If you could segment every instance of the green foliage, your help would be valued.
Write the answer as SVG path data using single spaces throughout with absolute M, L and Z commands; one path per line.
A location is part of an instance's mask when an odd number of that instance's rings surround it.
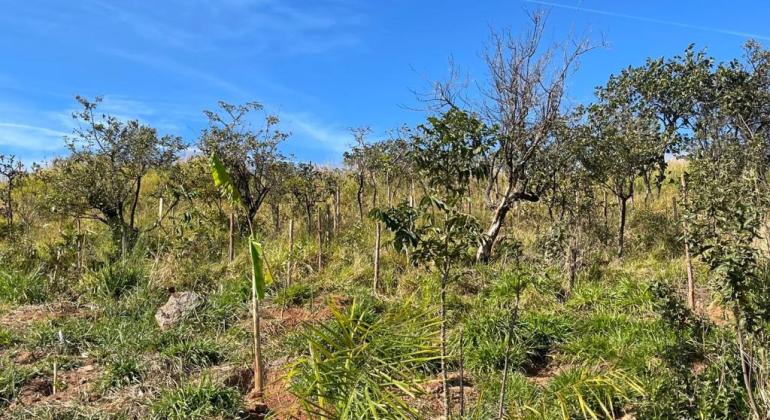
M 170 136 L 159 137 L 155 129 L 141 124 L 136 120 L 124 122 L 113 116 L 103 114 L 99 117 L 96 110 L 102 98 L 90 101 L 78 95 L 77 99 L 83 110 L 72 114 L 81 124 L 66 141 L 71 155 L 65 160 L 56 160 L 50 171 L 42 173 L 48 184 L 48 201 L 56 213 L 68 216 L 89 218 L 101 221 L 110 228 L 116 245 L 122 249 L 123 256 L 134 246 L 139 234 L 136 219 L 143 179 L 153 170 L 169 170 L 183 147 L 181 138 Z
M 448 106 L 417 128 L 400 128 L 388 140 L 367 141 L 368 130 L 354 130 L 356 145 L 345 154 L 345 169 L 291 161 L 277 150 L 288 135 L 278 129 L 278 118 L 265 114 L 262 128 L 250 125 L 263 106 L 220 104 L 220 113 L 206 112 L 209 124 L 198 141 L 199 155 L 177 160 L 182 143 L 140 123 L 97 114 L 97 103 L 80 98 L 79 127 L 69 140 L 69 156 L 27 172 L 13 160 L 0 156 L 0 341 L 0 410 L 15 407 L 9 418 L 93 418 L 98 417 L 241 418 L 241 392 L 201 378 L 202 373 L 224 363 L 242 365 L 252 356 L 251 304 L 258 303 L 262 330 L 258 335 L 271 372 L 267 401 L 284 400 L 271 385 L 286 383 L 307 415 L 335 418 L 415 418 L 436 416 L 441 408 L 436 394 L 426 394 L 423 382 L 438 383 L 440 370 L 459 370 L 461 359 L 473 390 L 466 389 L 466 418 L 495 418 L 500 397 L 509 418 L 575 418 L 714 419 L 751 417 L 751 389 L 761 414 L 767 411 L 770 287 L 768 212 L 770 205 L 770 53 L 749 42 L 744 59 L 720 64 L 689 47 L 681 56 L 654 60 L 622 70 L 598 90 L 595 103 L 573 111 L 562 106 L 564 81 L 548 53 L 540 58 L 538 30 L 522 42 L 502 36 L 490 56 L 493 84 L 485 113 Z M 191 320 L 161 331 L 154 314 L 174 290 L 194 290 L 204 298 Z M 22 405 L 52 381 L 54 360 L 61 385 L 85 362 L 102 371 L 49 407 Z M 372 293 L 373 223 L 364 219 L 364 202 L 372 219 L 386 227 L 380 259 L 380 288 Z M 682 259 L 685 242 L 695 261 L 696 309 L 686 307 L 679 295 L 686 279 Z M 623 260 L 613 258 L 609 243 L 616 232 L 622 243 L 625 224 L 616 220 L 615 211 L 628 216 L 628 252 Z M 227 259 L 228 219 L 233 214 L 235 256 Z M 285 279 L 290 261 L 294 270 L 290 287 L 271 286 L 272 275 Z M 290 217 L 298 228 L 290 252 L 285 227 Z M 123 408 L 104 400 L 132 392 Z M 331 311 L 314 306 L 322 300 L 333 302 Z M 482 250 L 498 250 L 490 265 Z M 313 263 L 321 251 L 325 261 L 321 271 Z M 676 188 L 684 171 L 687 188 Z M 603 203 L 607 191 L 619 199 Z M 672 153 L 687 160 L 672 164 Z M 492 221 L 484 232 L 479 219 Z
M 413 156 L 417 168 L 426 177 L 429 186 L 438 189 L 445 197 L 462 196 L 468 188 L 468 184 L 472 176 L 481 177 L 487 169 L 481 159 L 494 142 L 497 129 L 488 127 L 475 116 L 457 108 L 453 107 L 439 117 L 428 117 L 428 123 L 418 127 L 418 133 L 413 137 L 414 147 Z
M 210 157 L 210 162 L 212 177 L 216 188 L 220 189 L 227 199 L 235 203 L 241 203 L 242 199 L 237 189 L 233 183 L 224 165 L 216 154 L 212 154 Z
M 18 341 L 17 337 L 13 333 L 13 332 L 3 327 L 0 327 L 0 349 L 9 347 L 14 344 Z
M 264 116 L 264 128 L 254 129 L 250 122 L 250 115 L 263 109 L 261 104 L 252 102 L 241 105 L 235 105 L 220 101 L 218 105 L 222 114 L 205 110 L 209 126 L 202 134 L 198 146 L 206 156 L 211 156 L 212 172 L 216 183 L 224 188 L 228 197 L 241 204 L 246 211 L 249 222 L 253 221 L 272 185 L 281 181 L 276 176 L 275 166 L 283 159 L 276 147 L 289 136 L 276 128 L 279 122 L 278 116 L 270 115 Z
M 264 299 L 265 291 L 265 287 L 272 283 L 273 280 L 270 272 L 260 243 L 252 239 L 249 244 L 250 253 L 252 265 L 252 274 L 254 283 L 256 287 L 257 295 L 258 299 Z

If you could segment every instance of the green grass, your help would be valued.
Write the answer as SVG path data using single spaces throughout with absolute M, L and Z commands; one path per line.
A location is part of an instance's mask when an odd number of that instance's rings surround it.
M 140 383 L 144 379 L 146 372 L 141 360 L 132 355 L 118 354 L 110 359 L 106 365 L 100 384 L 100 388 L 105 391 L 108 391 L 128 385 Z
M 7 302 L 17 304 L 39 304 L 48 301 L 52 296 L 55 289 L 54 285 L 44 276 L 38 272 L 25 273 L 14 271 L 4 271 L 0 268 L 0 302 Z
M 234 419 L 239 417 L 239 412 L 242 406 L 242 398 L 237 390 L 213 384 L 210 380 L 205 379 L 198 383 L 189 383 L 164 391 L 152 405 L 152 418 L 169 420 L 222 418 L 227 419 Z
M 217 365 L 225 360 L 225 353 L 223 348 L 217 341 L 207 338 L 182 337 L 162 349 L 160 353 L 168 365 L 186 372 L 196 369 Z

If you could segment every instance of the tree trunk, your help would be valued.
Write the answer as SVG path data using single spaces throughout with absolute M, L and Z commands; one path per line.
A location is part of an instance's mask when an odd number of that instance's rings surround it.
M 470 214 L 472 213 L 473 189 L 472 191 L 472 180 L 468 185 L 468 196 L 467 209 L 467 213 Z
M 7 205 L 6 214 L 7 220 L 9 227 L 13 227 L 14 214 L 13 209 L 12 198 L 13 184 L 13 180 L 9 178 L 8 180 L 7 193 Z
M 460 331 L 459 344 L 459 364 L 460 386 L 460 393 L 459 397 L 460 409 L 460 416 L 461 418 L 465 417 L 465 389 L 464 354 L 464 330 L 462 327 Z
M 362 171 L 358 175 L 358 180 L 357 201 L 358 209 L 361 223 L 364 219 L 363 203 L 364 183 L 364 175 Z
M 624 253 L 624 237 L 626 221 L 627 206 L 627 202 L 630 197 L 624 197 L 618 196 L 618 201 L 620 208 L 620 216 L 618 236 L 618 257 L 622 257 Z
M 672 211 L 674 220 L 678 220 L 679 218 L 679 214 L 678 203 L 676 197 L 672 197 Z
M 329 225 L 330 221 L 333 219 L 331 206 L 327 203 L 325 203 L 324 208 L 325 213 L 324 220 L 324 224 L 323 228 L 325 237 L 325 242 L 330 244 L 333 239 L 332 232 L 333 234 L 333 225 L 331 228 Z
M 392 207 L 392 193 L 391 186 L 390 177 L 389 173 L 386 173 L 386 181 L 385 179 L 386 185 L 386 193 L 388 205 L 390 207 Z
M 121 258 L 124 259 L 126 258 L 128 251 L 128 235 L 126 231 L 127 230 L 125 225 L 123 225 L 120 229 L 120 238 L 121 254 Z
M 652 194 L 652 189 L 650 177 L 650 173 L 648 171 L 644 171 L 642 175 L 643 181 L 645 188 L 645 194 L 644 201 L 645 205 L 649 205 L 649 199 L 651 198 Z
M 378 293 L 380 276 L 380 255 L 381 233 L 381 223 L 377 221 L 376 226 L 375 246 L 374 253 L 374 271 L 373 288 L 373 292 L 375 295 Z
M 609 223 L 608 208 L 608 197 L 607 192 L 605 189 L 603 192 L 603 210 L 604 222 L 605 228 L 607 228 Z
M 479 262 L 486 262 L 489 260 L 494 243 L 499 233 L 505 218 L 510 208 L 510 206 L 507 199 L 501 201 L 494 214 L 492 222 L 489 228 L 487 229 L 476 254 L 476 260 Z
M 136 186 L 134 194 L 134 199 L 131 208 L 129 222 L 129 227 L 133 230 L 135 226 L 135 222 L 136 212 L 140 195 L 142 182 L 142 177 L 137 177 L 136 182 Z
M 375 208 L 378 206 L 378 189 L 376 181 L 376 177 L 372 176 L 372 207 Z
M 234 247 L 235 225 L 235 216 L 233 212 L 230 212 L 229 217 L 229 225 L 228 248 L 228 261 L 233 263 L 234 257 Z
M 577 241 L 576 239 L 571 239 L 568 244 L 566 252 L 567 252 L 566 259 L 568 278 L 567 287 L 565 291 L 565 297 L 570 295 L 574 285 L 576 279 L 578 267 L 578 257 L 579 253 Z
M 307 221 L 307 233 L 309 238 L 308 239 L 312 238 L 313 231 L 312 210 L 313 212 L 312 206 L 305 205 L 305 209 Z

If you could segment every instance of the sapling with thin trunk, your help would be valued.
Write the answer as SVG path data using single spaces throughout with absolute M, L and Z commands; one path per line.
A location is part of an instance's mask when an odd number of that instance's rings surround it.
M 400 251 L 411 248 L 411 258 L 414 263 L 421 263 L 436 270 L 439 283 L 439 301 L 442 392 L 444 418 L 449 418 L 451 411 L 447 366 L 449 356 L 447 350 L 447 297 L 449 284 L 455 277 L 454 267 L 468 257 L 469 251 L 480 243 L 482 235 L 478 221 L 471 216 L 460 211 L 469 180 L 478 172 L 479 156 L 486 147 L 490 130 L 476 117 L 458 109 L 451 109 L 440 117 L 430 117 L 427 124 L 420 126 L 417 134 L 413 137 L 415 165 L 426 180 L 426 194 L 416 207 L 409 206 L 406 202 L 386 210 L 374 209 L 370 214 L 394 233 L 393 245 Z

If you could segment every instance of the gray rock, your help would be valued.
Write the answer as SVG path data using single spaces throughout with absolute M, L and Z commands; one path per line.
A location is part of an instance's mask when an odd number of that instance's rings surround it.
M 165 330 L 177 324 L 195 310 L 202 301 L 199 295 L 194 292 L 178 292 L 172 294 L 164 305 L 157 310 L 155 318 L 161 330 Z

